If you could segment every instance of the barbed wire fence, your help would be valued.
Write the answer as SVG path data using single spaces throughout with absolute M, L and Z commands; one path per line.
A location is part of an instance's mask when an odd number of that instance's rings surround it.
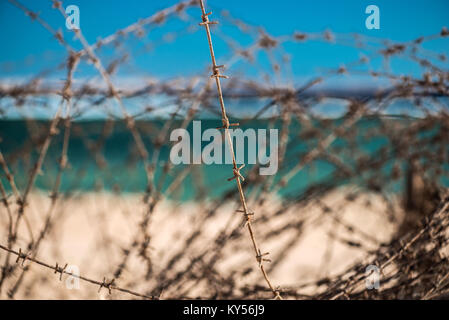
M 51 271 L 106 288 L 111 298 L 134 297 L 150 299 L 215 298 L 254 298 L 373 299 L 406 298 L 433 299 L 448 296 L 448 200 L 447 196 L 449 148 L 448 86 L 447 55 L 426 49 L 425 44 L 432 41 L 448 41 L 449 31 L 444 27 L 434 33 L 404 43 L 357 34 L 336 34 L 329 30 L 320 33 L 294 32 L 288 35 L 275 36 L 224 11 L 219 14 L 219 22 L 252 40 L 244 46 L 218 26 L 211 26 L 202 1 L 184 1 L 153 14 L 90 45 L 79 28 L 73 31 L 82 48 L 76 51 L 61 31 L 51 26 L 37 13 L 15 0 L 8 1 L 48 31 L 67 51 L 66 59 L 52 70 L 44 70 L 25 83 L 1 82 L 0 87 L 0 113 L 4 118 L 15 111 L 26 124 L 15 129 L 22 138 L 1 135 L 0 151 L 2 210 L 0 250 L 2 261 L 0 292 L 2 297 L 38 297 L 45 286 L 60 285 L 49 272 L 42 273 L 21 262 L 29 261 Z M 222 168 L 223 176 L 212 174 L 203 166 L 176 166 L 165 160 L 171 129 L 189 127 L 194 119 L 205 112 L 222 121 L 225 136 L 229 137 L 230 119 L 238 119 L 240 126 L 266 126 L 280 129 L 279 170 L 275 176 L 258 175 L 259 165 L 238 167 L 232 148 L 234 178 L 238 189 L 224 183 L 228 169 Z M 163 35 L 149 44 L 151 50 L 199 30 L 197 18 L 201 12 L 207 32 L 212 59 L 213 78 L 203 75 L 165 80 L 149 78 L 135 86 L 124 85 L 114 74 L 142 52 L 134 52 L 125 46 L 134 39 L 146 43 L 149 28 L 159 28 Z M 88 273 L 103 281 L 67 272 L 60 265 L 43 262 L 41 254 L 61 262 L 69 252 L 57 247 L 75 204 L 84 199 L 83 184 L 92 174 L 90 165 L 96 168 L 95 190 L 102 191 L 112 184 L 113 197 L 124 207 L 114 208 L 130 220 L 130 235 L 123 240 L 108 231 L 108 218 L 99 215 L 95 231 L 98 242 L 87 259 L 99 264 Z M 292 76 L 292 54 L 286 49 L 292 45 L 302 46 L 321 41 L 331 50 L 336 45 L 348 46 L 365 53 L 359 59 L 300 82 Z M 279 280 L 287 265 L 301 261 L 305 254 L 297 249 L 306 235 L 315 230 L 328 233 L 319 273 L 301 273 L 300 284 L 294 274 L 287 274 L 288 282 Z M 356 203 L 395 226 L 392 236 L 383 240 L 347 220 L 345 210 Z M 220 84 L 221 67 L 216 64 L 209 29 L 226 45 L 229 54 L 221 59 L 232 80 Z M 138 202 L 129 205 L 127 187 L 135 183 L 119 174 L 129 167 L 145 178 Z M 381 89 L 372 90 L 356 87 L 350 90 L 338 90 L 329 85 L 341 79 L 358 81 L 360 76 L 382 83 Z M 352 264 L 332 273 L 331 258 L 337 245 L 358 253 Z M 195 205 L 185 227 L 168 216 L 189 207 L 181 198 L 186 189 L 194 195 Z M 379 290 L 368 290 L 365 285 L 367 266 L 376 266 L 382 275 Z M 123 133 L 122 148 L 125 162 L 117 163 L 109 153 L 108 144 Z M 417 66 L 423 73 L 396 74 L 390 66 L 397 59 L 404 60 L 413 71 Z M 326 118 L 319 109 L 328 101 L 339 105 L 340 115 L 335 119 Z M 258 262 L 255 266 L 241 221 L 242 209 Z M 162 32 L 169 20 L 178 18 L 186 25 L 177 32 Z M 105 118 L 89 127 L 81 120 L 94 109 Z M 156 245 L 165 224 L 174 230 L 162 249 Z M 48 208 L 35 195 L 37 184 L 50 192 Z M 266 264 L 253 235 L 270 249 L 272 262 Z M 43 110 L 51 116 L 49 121 L 38 120 L 27 114 L 30 110 Z M 63 19 L 67 18 L 61 1 L 48 1 Z M 237 113 L 242 101 L 254 105 L 248 116 Z M 50 74 L 65 69 L 66 79 L 61 86 Z M 82 76 L 80 68 L 93 68 L 100 78 Z M 391 111 L 399 103 L 407 103 L 402 115 L 392 116 Z M 95 298 L 97 290 L 82 289 L 78 296 Z M 60 97 L 54 110 L 47 97 Z M 82 161 L 73 150 L 75 146 L 84 152 Z M 8 120 L 2 120 L 2 135 L 7 132 Z M 115 52 L 108 64 L 105 49 Z M 169 116 L 158 122 L 160 111 Z M 367 194 L 376 196 L 371 204 Z M 212 88 L 216 80 L 218 95 Z

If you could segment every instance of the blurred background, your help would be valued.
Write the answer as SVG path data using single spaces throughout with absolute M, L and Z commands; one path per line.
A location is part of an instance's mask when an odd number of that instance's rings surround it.
M 270 298 L 272 289 L 266 287 L 246 234 L 235 183 L 226 180 L 232 175 L 232 165 L 175 165 L 169 161 L 171 131 L 184 127 L 192 133 L 192 120 L 201 120 L 202 130 L 222 126 L 220 107 L 211 69 L 210 55 L 198 1 L 25 1 L 0 1 L 0 165 L 2 199 L 0 235 L 2 273 L 0 279 L 0 298 L 131 298 L 122 292 L 99 292 L 88 283 L 71 290 L 46 268 L 16 264 L 11 250 L 29 252 L 31 256 L 51 262 L 68 261 L 97 281 L 107 278 L 148 296 L 162 298 Z M 271 253 L 266 267 L 276 288 L 285 298 L 368 298 L 373 299 L 436 298 L 447 292 L 447 190 L 449 183 L 449 101 L 448 97 L 449 3 L 445 1 L 322 1 L 208 1 L 206 7 L 212 21 L 211 32 L 217 63 L 224 65 L 223 94 L 230 122 L 239 122 L 242 129 L 277 129 L 279 133 L 279 171 L 273 176 L 259 176 L 258 165 L 245 165 L 243 185 L 250 209 L 255 212 L 253 224 L 260 246 Z M 366 267 L 372 265 L 382 270 L 382 285 L 377 291 L 365 288 Z M 79 28 L 71 31 L 65 23 L 74 13 L 65 9 L 71 4 L 79 8 Z M 373 12 L 365 12 L 370 4 L 378 7 L 378 28 L 368 29 Z

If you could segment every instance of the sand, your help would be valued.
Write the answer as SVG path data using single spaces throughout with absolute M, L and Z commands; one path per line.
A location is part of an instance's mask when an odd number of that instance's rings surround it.
M 369 248 L 375 249 L 380 242 L 389 241 L 398 226 L 385 213 L 388 209 L 384 199 L 374 194 L 364 193 L 352 202 L 346 202 L 345 197 L 355 189 L 346 187 L 331 192 L 321 199 L 321 204 L 311 203 L 307 206 L 290 208 L 280 216 L 271 215 L 280 204 L 279 200 L 271 199 L 255 213 L 268 219 L 262 221 L 254 220 L 255 233 L 260 239 L 265 238 L 268 232 L 280 226 L 293 224 L 303 221 L 303 226 L 300 231 L 294 228 L 281 232 L 259 242 L 264 251 L 269 251 L 275 267 L 269 272 L 272 282 L 282 287 L 296 287 L 339 272 L 364 257 Z M 235 229 L 240 233 L 235 240 L 229 240 L 223 247 L 223 254 L 216 266 L 222 278 L 248 267 L 252 271 L 241 277 L 242 284 L 247 286 L 264 285 L 245 229 L 240 227 L 242 220 L 232 203 L 221 207 L 213 217 L 206 217 L 200 212 L 208 204 L 190 202 L 181 204 L 163 200 L 156 208 L 149 223 L 148 232 L 151 236 L 148 253 L 152 259 L 153 275 L 145 280 L 145 262 L 135 254 L 131 255 L 127 267 L 118 281 L 119 285 L 141 292 L 147 292 L 158 286 L 158 277 L 164 270 L 169 260 L 180 251 L 182 255 L 169 274 L 188 268 L 195 256 L 213 247 L 213 241 L 220 231 L 230 232 Z M 82 193 L 70 198 L 60 200 L 54 212 L 52 228 L 37 252 L 37 258 L 52 265 L 56 262 L 78 268 L 81 274 L 100 281 L 105 277 L 110 279 L 123 257 L 122 249 L 130 247 L 144 213 L 144 207 L 141 194 Z M 126 294 L 115 292 L 110 296 L 105 288 L 98 294 L 98 287 L 82 281 L 78 290 L 68 288 L 65 275 L 62 282 L 51 270 L 26 262 L 30 269 L 16 298 L 63 299 L 134 298 Z M 27 220 L 32 229 L 34 239 L 42 227 L 50 205 L 49 195 L 35 191 L 31 196 L 26 213 Z M 189 288 L 188 277 L 177 284 L 165 287 L 161 298 L 168 298 L 182 294 L 188 297 L 207 295 L 207 285 L 198 283 Z M 24 222 L 20 229 L 20 237 L 14 248 L 25 247 L 31 236 Z M 0 237 L 2 244 L 6 244 L 6 213 L 2 207 Z M 188 249 L 183 250 L 187 238 L 198 228 L 201 234 Z M 20 269 L 7 282 L 0 295 L 2 299 L 7 298 L 5 289 L 10 287 L 19 274 Z M 347 240 L 363 244 L 363 248 L 347 245 Z M 328 206 L 335 211 L 323 214 L 323 206 Z M 397 209 L 395 218 L 400 219 L 402 213 Z M 0 260 L 4 261 L 5 252 L 0 252 Z M 204 256 L 204 261 L 208 261 L 211 252 Z M 354 228 L 358 232 L 348 232 L 348 227 Z

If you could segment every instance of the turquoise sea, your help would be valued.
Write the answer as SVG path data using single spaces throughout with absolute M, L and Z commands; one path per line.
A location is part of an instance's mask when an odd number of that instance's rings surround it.
M 141 161 L 139 160 L 132 136 L 124 123 L 118 120 L 110 123 L 110 131 L 103 140 L 102 136 L 107 122 L 102 120 L 73 121 L 68 153 L 69 166 L 64 172 L 60 191 L 81 191 L 144 192 L 146 188 L 146 175 Z M 336 139 L 331 145 L 330 153 L 338 158 L 349 168 L 356 168 L 360 154 L 367 161 L 375 161 L 382 151 L 387 160 L 373 169 L 352 177 L 339 176 L 335 178 L 338 169 L 328 161 L 320 158 L 314 161 L 297 174 L 281 192 L 282 196 L 295 196 L 303 194 L 306 189 L 318 186 L 333 187 L 347 183 L 365 185 L 368 180 L 382 172 L 382 187 L 392 192 L 401 191 L 403 183 L 402 177 L 392 179 L 392 169 L 396 164 L 404 170 L 406 163 L 398 160 L 390 140 L 379 131 L 381 122 L 380 118 L 366 117 L 357 122 L 348 137 Z M 41 142 L 49 125 L 48 120 L 1 120 L 0 125 L 0 148 L 13 172 L 19 189 L 26 185 L 29 173 L 38 155 L 39 149 L 35 147 Z M 228 164 L 196 164 L 183 180 L 179 189 L 171 195 L 181 200 L 191 200 L 197 197 L 218 197 L 235 185 L 225 180 L 232 175 L 232 166 Z M 279 169 L 274 178 L 276 182 L 312 148 L 316 146 L 317 140 L 312 134 L 306 134 L 304 128 L 293 118 L 289 128 L 289 139 L 284 164 Z M 53 139 L 44 162 L 42 173 L 36 180 L 35 187 L 45 191 L 52 189 L 57 173 L 62 144 L 63 125 L 59 124 L 60 133 Z M 150 138 L 162 130 L 166 120 L 148 120 L 136 122 L 151 159 L 154 151 Z M 241 120 L 241 129 L 252 128 L 256 129 L 281 128 L 281 121 L 257 120 Z M 332 128 L 342 123 L 343 119 L 314 121 L 311 126 L 320 134 L 328 134 Z M 162 146 L 156 167 L 156 181 L 160 180 L 164 165 L 169 159 L 170 145 L 166 144 Z M 182 172 L 182 165 L 175 165 L 169 172 L 162 185 L 163 192 L 173 179 Z M 381 120 L 385 123 L 394 123 L 405 127 L 418 120 L 411 118 L 390 117 Z M 202 120 L 202 130 L 220 126 L 220 120 Z M 439 130 L 437 123 L 434 127 L 420 133 L 423 139 L 428 139 Z M 448 178 L 449 166 L 445 165 L 439 182 L 449 186 Z M 182 120 L 175 120 L 170 129 L 180 128 Z M 5 188 L 10 187 L 2 173 L 1 178 Z M 245 174 L 251 166 L 246 166 L 242 173 Z M 429 143 L 428 147 L 431 151 L 435 147 Z M 187 128 L 192 135 L 192 124 Z M 353 145 L 349 144 L 348 140 L 353 140 Z

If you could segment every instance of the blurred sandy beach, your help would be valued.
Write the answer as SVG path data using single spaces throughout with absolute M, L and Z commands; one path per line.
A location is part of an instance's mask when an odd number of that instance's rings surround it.
M 403 213 L 398 209 L 395 224 L 383 213 L 388 209 L 381 198 L 373 194 L 363 194 L 346 206 L 339 206 L 343 198 L 354 192 L 354 188 L 343 187 L 325 196 L 320 204 L 289 208 L 288 212 L 279 218 L 271 214 L 280 208 L 279 200 L 272 199 L 257 210 L 258 216 L 254 223 L 256 232 L 263 239 L 270 232 L 286 224 L 303 223 L 308 226 L 302 235 L 295 230 L 282 232 L 269 236 L 263 247 L 274 256 L 286 255 L 272 273 L 273 281 L 286 287 L 311 283 L 323 277 L 337 274 L 364 256 L 364 251 L 341 242 L 350 240 L 373 250 L 379 243 L 388 241 L 394 233 Z M 135 235 L 143 210 L 141 195 L 116 195 L 109 193 L 81 193 L 60 203 L 54 212 L 54 226 L 39 251 L 38 258 L 44 261 L 66 263 L 79 267 L 80 273 L 96 278 L 109 277 L 115 270 L 109 266 L 118 266 L 122 257 L 121 248 L 127 248 Z M 148 232 L 153 235 L 147 254 L 152 257 L 154 279 L 142 285 L 132 279 L 145 276 L 145 263 L 138 256 L 133 256 L 120 279 L 121 284 L 130 285 L 144 292 L 157 285 L 157 278 L 169 260 L 181 250 L 183 255 L 167 276 L 172 276 L 186 268 L 194 270 L 201 277 L 201 267 L 192 263 L 191 259 L 213 245 L 218 233 L 224 230 L 229 235 L 233 230 L 245 236 L 241 217 L 231 205 L 221 207 L 212 218 L 203 223 L 204 216 L 198 206 L 204 207 L 209 204 L 184 203 L 180 205 L 169 201 L 163 201 L 157 207 L 152 217 Z M 31 299 L 97 299 L 97 288 L 93 285 L 81 282 L 80 289 L 68 289 L 65 283 L 68 276 L 64 276 L 62 282 L 52 280 L 58 276 L 49 271 L 27 263 L 27 267 L 34 269 L 25 282 L 26 290 L 16 297 Z M 236 240 L 225 242 L 218 266 L 222 277 L 241 271 L 242 265 L 250 269 L 241 281 L 250 285 L 261 281 L 249 244 Z M 34 231 L 44 225 L 44 213 L 51 204 L 47 194 L 36 192 L 31 196 L 27 218 Z M 163 289 L 162 297 L 189 297 L 204 296 L 210 288 L 200 282 L 190 288 L 194 278 Z M 29 236 L 18 241 L 18 245 L 27 243 L 30 236 L 25 223 L 21 227 L 20 234 Z M 183 250 L 186 241 L 195 231 L 201 233 L 189 247 Z M 321 213 L 322 205 L 333 209 L 325 217 Z M 114 293 L 112 298 L 127 298 L 124 294 Z M 294 245 L 285 250 L 284 244 L 293 240 Z M 358 231 L 356 236 L 347 230 L 349 226 Z M 2 241 L 6 241 L 7 235 L 1 234 Z M 2 225 L 7 221 L 2 219 Z

